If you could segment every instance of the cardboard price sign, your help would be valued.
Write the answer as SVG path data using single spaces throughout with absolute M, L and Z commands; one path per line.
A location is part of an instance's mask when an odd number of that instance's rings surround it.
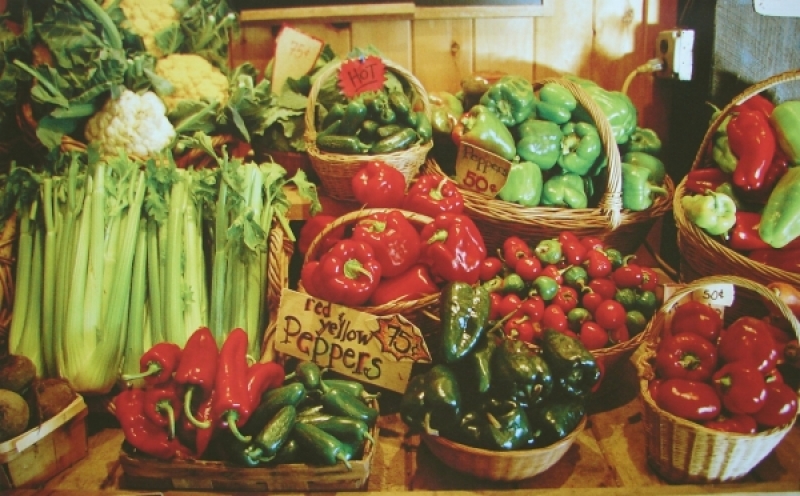
M 271 83 L 272 94 L 280 94 L 287 79 L 297 79 L 307 74 L 314 66 L 324 46 L 324 41 L 308 35 L 285 24 L 281 29 L 276 39 L 276 51 Z
M 466 189 L 481 194 L 490 198 L 494 198 L 505 183 L 512 163 L 495 154 L 467 143 L 461 142 L 455 166 L 455 177 L 457 182 Z
M 385 66 L 380 58 L 375 56 L 368 56 L 355 59 L 350 59 L 342 63 L 338 76 L 339 80 L 339 86 L 345 96 L 351 99 L 362 93 L 372 91 L 377 91 L 382 89 L 385 81 Z
M 413 363 L 431 363 L 431 356 L 420 330 L 401 315 L 377 316 L 313 297 L 307 294 L 283 288 L 278 312 L 275 345 L 276 351 L 304 360 L 312 361 L 323 368 L 328 368 L 357 380 L 370 383 L 400 393 L 405 392 Z
M 717 283 L 715 284 L 707 284 L 700 287 L 683 296 L 667 313 L 665 319 L 665 326 L 670 327 L 675 308 L 683 302 L 692 301 L 698 301 L 711 307 L 719 313 L 721 317 L 724 317 L 724 309 L 733 305 L 735 297 L 735 285 L 728 283 Z M 683 284 L 672 283 L 664 285 L 663 296 L 663 301 L 667 301 L 679 290 L 687 286 Z

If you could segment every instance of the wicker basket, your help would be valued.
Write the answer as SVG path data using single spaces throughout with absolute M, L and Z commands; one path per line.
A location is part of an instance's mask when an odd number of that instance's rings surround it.
M 406 178 L 406 183 L 410 182 L 420 169 L 433 145 L 432 140 L 425 144 L 416 143 L 409 148 L 401 151 L 384 154 L 360 155 L 330 153 L 319 150 L 316 144 L 317 130 L 315 123 L 316 102 L 322 83 L 329 78 L 337 76 L 342 63 L 333 64 L 320 74 L 311 89 L 305 116 L 305 134 L 306 148 L 311 164 L 328 196 L 341 200 L 354 200 L 351 180 L 361 166 L 370 161 L 382 161 L 400 170 Z M 415 76 L 402 67 L 387 59 L 383 59 L 384 66 L 409 83 L 423 106 L 423 110 L 430 118 L 431 110 L 427 92 Z
M 745 255 L 729 248 L 724 244 L 706 233 L 687 218 L 680 199 L 686 195 L 685 177 L 677 186 L 673 200 L 673 209 L 677 231 L 677 240 L 681 258 L 679 272 L 680 281 L 691 281 L 701 277 L 721 274 L 736 275 L 748 278 L 765 285 L 771 282 L 782 281 L 800 288 L 800 274 L 790 272 L 751 260 Z M 713 143 L 713 137 L 716 130 L 735 106 L 770 88 L 783 83 L 800 80 L 800 69 L 776 75 L 747 89 L 732 100 L 709 126 L 692 165 L 692 170 L 716 166 L 712 161 L 709 151 Z M 759 306 L 756 298 L 750 306 L 750 311 L 757 311 Z
M 523 450 L 501 451 L 494 451 L 472 447 L 457 443 L 441 436 L 436 436 L 425 433 L 421 434 L 422 440 L 431 452 L 446 465 L 458 471 L 478 478 L 502 481 L 515 481 L 533 477 L 546 471 L 558 462 L 567 452 L 584 428 L 588 418 L 584 416 L 580 423 L 569 435 L 553 444 L 545 447 Z
M 9 352 L 8 340 L 11 320 L 14 294 L 14 278 L 12 273 L 14 266 L 14 248 L 17 237 L 17 232 L 16 215 L 11 215 L 0 232 L 0 299 L 0 344 L 0 357 L 6 356 Z
M 755 434 L 737 434 L 710 429 L 667 412 L 656 405 L 648 389 L 649 382 L 655 375 L 652 364 L 660 337 L 664 329 L 666 314 L 682 297 L 707 284 L 731 283 L 737 287 L 737 301 L 739 289 L 746 289 L 774 305 L 789 322 L 795 333 L 800 332 L 800 324 L 790 310 L 765 286 L 745 278 L 734 276 L 709 276 L 693 281 L 677 291 L 664 305 L 648 325 L 654 329 L 650 339 L 639 348 L 632 358 L 638 373 L 640 385 L 639 394 L 643 402 L 647 457 L 650 465 L 662 478 L 672 483 L 702 483 L 731 481 L 745 476 L 778 445 L 795 424 L 796 418 L 788 425 Z
M 561 231 L 569 230 L 580 236 L 596 236 L 626 254 L 635 252 L 642 244 L 655 222 L 671 208 L 674 184 L 667 175 L 664 186 L 668 191 L 667 195 L 659 197 L 648 210 L 636 212 L 622 208 L 622 178 L 620 153 L 608 121 L 597 105 L 579 85 L 566 79 L 555 78 L 542 80 L 534 83 L 535 90 L 547 83 L 556 83 L 568 89 L 593 118 L 601 138 L 608 161 L 606 189 L 595 208 L 576 209 L 556 207 L 527 207 L 498 199 L 494 199 L 462 188 L 466 212 L 475 222 L 483 233 L 488 250 L 492 252 L 501 247 L 504 240 L 511 235 L 517 235 L 531 243 L 550 238 L 557 238 Z M 425 172 L 444 174 L 438 164 L 431 160 L 426 163 Z

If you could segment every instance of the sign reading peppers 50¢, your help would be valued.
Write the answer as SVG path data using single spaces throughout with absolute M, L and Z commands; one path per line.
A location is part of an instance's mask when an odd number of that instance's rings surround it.
M 455 165 L 455 171 L 456 181 L 464 188 L 491 198 L 495 197 L 505 183 L 507 178 L 511 163 L 500 156 L 467 143 L 461 143 Z
M 404 392 L 414 363 L 431 363 L 431 356 L 420 330 L 401 315 L 377 316 L 313 297 L 307 294 L 283 288 L 276 322 L 275 341 L 276 351 L 305 360 L 312 361 L 323 368 L 327 368 L 358 380 L 399 392 Z

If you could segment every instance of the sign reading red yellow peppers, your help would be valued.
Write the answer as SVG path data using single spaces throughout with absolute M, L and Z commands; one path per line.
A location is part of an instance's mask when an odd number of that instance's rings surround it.
M 398 392 L 404 392 L 414 363 L 431 363 L 431 356 L 420 330 L 401 315 L 377 316 L 356 310 L 284 288 L 277 319 L 276 348 L 278 352 L 313 362 L 320 366 L 364 382 L 370 383 Z

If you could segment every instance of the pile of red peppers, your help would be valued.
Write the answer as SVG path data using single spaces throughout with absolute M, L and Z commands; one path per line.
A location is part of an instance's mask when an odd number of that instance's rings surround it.
M 726 327 L 720 314 L 702 302 L 689 301 L 676 306 L 668 329 L 664 330 L 653 363 L 655 375 L 649 386 L 650 395 L 658 406 L 666 411 L 709 428 L 728 432 L 749 434 L 784 426 L 793 420 L 798 411 L 798 398 L 795 389 L 784 382 L 781 370 L 784 360 L 783 350 L 790 341 L 789 334 L 766 319 L 743 315 Z
M 244 329 L 236 328 L 229 332 L 220 348 L 209 328 L 201 327 L 192 334 L 183 348 L 173 343 L 163 342 L 153 345 L 140 359 L 141 374 L 125 376 L 127 381 L 142 380 L 143 384 L 129 387 L 114 397 L 115 413 L 127 443 L 141 453 L 163 460 L 194 458 L 203 458 L 213 437 L 226 430 L 242 441 L 248 440 L 239 431 L 258 405 L 264 392 L 282 385 L 284 378 L 283 366 L 275 362 L 251 362 L 247 355 L 248 337 Z
M 300 232 L 298 248 L 303 252 L 314 246 L 316 256 L 302 266 L 300 282 L 307 294 L 332 302 L 352 307 L 375 306 L 401 301 L 410 301 L 439 292 L 442 285 L 448 282 L 464 282 L 472 284 L 478 281 L 481 264 L 487 255 L 484 239 L 476 225 L 463 211 L 463 197 L 454 182 L 448 178 L 432 174 L 420 174 L 407 188 L 405 178 L 394 166 L 379 162 L 371 162 L 364 165 L 353 178 L 353 190 L 357 200 L 371 210 L 351 226 L 331 228 L 336 217 L 319 215 L 312 217 Z M 430 222 L 423 224 L 411 220 L 408 211 L 430 218 Z

